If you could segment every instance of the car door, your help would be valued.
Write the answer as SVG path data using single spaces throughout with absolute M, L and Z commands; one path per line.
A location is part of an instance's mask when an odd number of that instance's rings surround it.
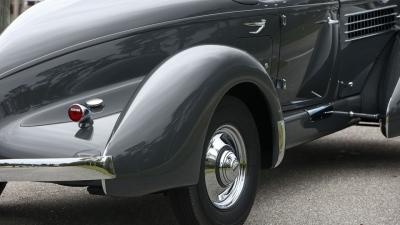
M 234 26 L 233 32 L 236 37 L 236 41 L 234 46 L 247 52 L 258 60 L 265 68 L 268 74 L 272 79 L 276 79 L 278 68 L 277 60 L 279 53 L 279 37 L 280 33 L 279 20 L 279 16 L 263 13 L 260 15 L 255 15 L 247 16 L 237 19 L 231 20 L 230 23 Z
M 282 105 L 290 108 L 316 104 L 327 99 L 330 87 L 333 88 L 332 75 L 339 44 L 338 21 L 338 15 L 339 3 L 335 0 L 288 0 L 280 3 L 282 8 L 281 13 L 281 38 L 279 68 L 280 88 L 278 91 Z

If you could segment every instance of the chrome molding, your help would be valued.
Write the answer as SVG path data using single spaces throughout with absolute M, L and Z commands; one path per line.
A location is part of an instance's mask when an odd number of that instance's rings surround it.
M 279 152 L 278 159 L 277 161 L 273 167 L 275 168 L 279 166 L 282 162 L 284 158 L 286 149 L 286 132 L 285 121 L 283 120 L 277 122 L 278 138 L 279 139 L 278 146 Z
M 0 160 L 0 182 L 17 181 L 31 181 L 43 182 L 76 181 L 99 180 L 115 179 L 116 177 L 112 157 L 110 156 L 106 156 L 104 157 L 71 158 L 41 159 L 8 159 Z
M 390 113 L 390 107 L 388 107 L 392 104 L 393 98 L 390 98 L 388 104 L 388 106 L 386 110 L 385 120 L 383 122 L 382 120 L 382 125 L 384 125 L 384 127 L 383 127 L 385 130 L 384 136 L 387 138 L 389 138 L 391 134 L 390 133 L 390 128 L 389 130 L 390 122 L 390 118 L 391 120 Z

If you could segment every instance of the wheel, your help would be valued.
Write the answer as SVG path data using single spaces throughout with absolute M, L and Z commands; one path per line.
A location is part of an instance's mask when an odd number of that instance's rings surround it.
M 0 181 L 0 195 L 1 195 L 5 188 L 7 183 L 1 183 Z
M 210 123 L 206 140 L 204 144 L 204 153 L 201 166 L 200 178 L 198 184 L 194 186 L 182 188 L 170 191 L 171 202 L 178 220 L 183 225 L 240 225 L 244 223 L 248 216 L 252 207 L 256 194 L 258 179 L 258 175 L 260 168 L 260 149 L 259 138 L 256 125 L 251 113 L 243 102 L 236 98 L 228 96 L 224 98 L 216 110 Z

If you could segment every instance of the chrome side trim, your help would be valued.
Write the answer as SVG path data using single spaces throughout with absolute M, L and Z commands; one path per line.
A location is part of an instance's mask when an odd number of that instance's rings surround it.
M 278 145 L 279 152 L 278 159 L 274 166 L 273 167 L 275 168 L 279 166 L 282 162 L 284 158 L 286 149 L 286 132 L 285 121 L 283 120 L 279 121 L 278 121 L 277 125 L 278 137 L 279 140 Z
M 101 182 L 103 191 L 105 195 L 109 194 L 107 193 L 106 180 L 103 179 Z
M 110 156 L 106 156 L 102 157 L 71 158 L 41 159 L 8 159 L 0 160 L 0 182 L 17 181 L 29 181 L 46 182 L 69 181 L 103 180 L 116 178 L 112 157 Z
M 389 107 L 391 104 L 393 100 L 392 96 L 389 100 L 387 109 L 386 110 L 385 121 L 382 122 L 382 125 L 384 122 L 384 127 L 385 131 L 384 135 L 386 138 L 390 138 L 391 136 L 389 127 L 390 125 L 390 118 L 391 120 L 390 111 L 390 107 Z

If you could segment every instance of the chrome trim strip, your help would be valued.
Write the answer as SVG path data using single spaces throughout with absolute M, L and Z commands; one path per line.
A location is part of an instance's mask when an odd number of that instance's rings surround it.
M 374 9 L 366 10 L 365 10 L 353 13 L 345 14 L 346 17 L 357 15 L 363 14 L 366 13 L 378 11 L 388 9 L 395 8 L 399 6 L 397 5 L 392 5 L 388 6 Z
M 364 22 L 369 21 L 376 19 L 378 19 L 392 16 L 396 16 L 399 14 L 397 13 L 391 13 L 393 14 L 388 14 L 380 16 L 375 17 L 362 20 L 360 20 L 348 23 L 345 23 L 345 25 L 350 25 Z
M 0 160 L 0 182 L 17 181 L 27 181 L 48 182 L 71 181 L 103 180 L 116 178 L 112 157 L 110 156 L 106 156 L 102 157 L 71 158 L 40 159 L 8 159 Z
M 395 31 L 395 29 L 390 29 L 388 30 L 376 33 L 371 34 L 358 37 L 350 39 L 346 39 L 345 42 L 349 42 L 358 40 L 371 37 L 384 34 L 390 32 Z
M 273 167 L 275 168 L 279 166 L 282 162 L 284 158 L 286 149 L 286 132 L 285 121 L 283 120 L 277 122 L 278 140 L 279 138 L 278 147 L 279 153 L 277 162 L 275 164 Z
M 391 22 L 389 22 L 380 24 L 367 27 L 365 27 L 358 29 L 349 31 L 345 31 L 345 34 L 349 34 L 365 30 L 368 30 L 369 29 L 378 27 L 392 24 L 394 25 L 397 22 L 393 21 Z
M 103 191 L 106 196 L 108 194 L 106 184 L 106 180 L 102 180 L 101 182 Z
M 389 110 L 389 106 L 386 111 L 388 112 L 386 112 L 385 123 L 385 131 L 386 133 L 384 134 L 386 138 L 390 137 L 389 129 L 390 121 Z M 389 103 L 390 105 L 390 100 Z
M 308 4 L 306 3 L 305 3 L 297 5 L 283 6 L 278 7 L 274 8 L 267 8 L 262 10 L 269 10 L 274 11 L 272 10 L 289 9 L 307 8 L 310 8 L 326 6 L 339 5 L 338 2 L 334 1 L 329 2 L 313 3 Z M 257 9 L 253 11 L 258 11 Z M 268 5 L 265 7 L 269 7 Z

